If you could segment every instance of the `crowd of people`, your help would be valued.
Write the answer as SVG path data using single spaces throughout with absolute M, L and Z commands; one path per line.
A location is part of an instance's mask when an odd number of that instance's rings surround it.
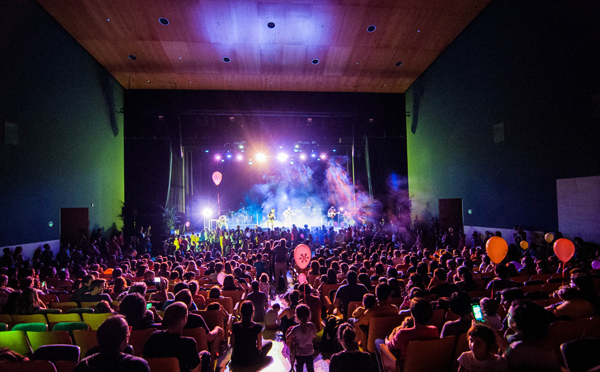
M 322 334 L 318 349 L 331 353 L 329 371 L 374 371 L 381 368 L 380 350 L 383 344 L 402 361 L 411 341 L 468 334 L 470 350 L 458 358 L 461 371 L 560 371 L 560 362 L 548 340 L 548 328 L 553 321 L 599 316 L 600 302 L 590 262 L 600 255 L 596 245 L 578 239 L 575 257 L 563 266 L 542 242 L 526 250 L 510 248 L 506 260 L 498 265 L 491 263 L 485 251 L 485 239 L 498 234 L 475 235 L 468 242 L 460 231 L 442 231 L 434 225 L 429 231 L 383 231 L 379 225 L 336 229 L 323 227 L 318 229 L 299 228 L 264 230 L 257 228 L 205 231 L 170 237 L 167 241 L 136 246 L 139 238 L 126 245 L 121 234 L 107 239 L 97 235 L 86 248 L 63 245 L 56 257 L 47 245 L 30 259 L 24 259 L 22 248 L 5 248 L 0 261 L 0 311 L 9 314 L 32 314 L 46 308 L 40 294 L 68 292 L 74 302 L 98 302 L 94 311 L 116 313 L 98 329 L 99 353 L 87 357 L 77 366 L 77 372 L 100 370 L 93 366 L 116 364 L 137 370 L 148 370 L 144 360 L 123 354 L 129 330 L 156 329 L 144 346 L 143 357 L 177 357 L 182 372 L 199 368 L 202 372 L 210 369 L 211 354 L 207 351 L 198 354 L 194 339 L 181 336 L 184 329 L 204 327 L 209 342 L 222 352 L 231 336 L 232 365 L 257 366 L 265 364 L 273 343 L 262 340 L 265 330 L 280 331 L 289 357 L 298 370 L 314 371 L 315 337 Z M 549 296 L 540 292 L 523 294 L 514 276 L 563 273 L 568 280 L 553 294 L 561 300 L 546 308 L 533 301 Z M 404 322 L 383 339 L 375 340 L 377 353 L 364 353 L 370 318 L 406 314 Z M 219 310 L 225 320 L 235 318 L 229 332 L 220 327 L 210 328 L 195 310 Z M 293 250 L 298 243 L 308 244 L 313 254 L 307 269 L 301 270 L 293 260 Z M 241 296 L 239 308 L 232 314 L 217 300 L 230 291 L 237 291 Z M 430 324 L 435 309 L 445 309 L 455 316 L 439 327 Z M 473 320 L 472 304 L 480 304 L 483 320 Z M 489 294 L 479 298 L 469 295 L 487 290 Z M 352 310 L 350 304 L 358 301 L 362 305 Z M 149 238 L 141 229 L 142 239 Z

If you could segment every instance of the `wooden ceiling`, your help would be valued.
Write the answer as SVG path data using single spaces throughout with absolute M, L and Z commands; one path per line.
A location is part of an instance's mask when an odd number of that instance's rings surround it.
M 153 0 L 37 0 L 77 41 L 127 89 L 257 90 L 403 93 L 491 0 L 269 0 L 255 1 Z M 158 22 L 161 16 L 169 20 L 168 26 Z M 374 33 L 366 30 L 371 24 L 376 26 Z M 232 59 L 229 63 L 222 62 L 224 57 Z M 312 59 L 319 59 L 319 64 L 311 64 Z M 267 27 L 269 22 L 276 23 L 274 28 Z M 128 59 L 133 54 L 137 60 Z

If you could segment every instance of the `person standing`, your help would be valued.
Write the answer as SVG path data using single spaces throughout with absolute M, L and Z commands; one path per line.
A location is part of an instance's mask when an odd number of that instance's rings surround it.
M 280 239 L 278 246 L 277 244 L 271 253 L 273 257 L 275 278 L 277 289 L 282 289 L 279 279 L 280 276 L 283 276 L 283 289 L 287 286 L 287 274 L 289 257 L 288 256 L 288 250 L 286 246 L 286 239 Z

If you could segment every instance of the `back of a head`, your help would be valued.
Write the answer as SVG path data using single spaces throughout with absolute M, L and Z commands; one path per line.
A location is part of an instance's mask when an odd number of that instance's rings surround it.
M 188 308 L 191 306 L 192 299 L 191 292 L 187 289 L 181 289 L 175 296 L 175 301 L 183 302 Z
M 386 301 L 389 297 L 391 294 L 391 290 L 390 286 L 386 283 L 382 283 L 376 286 L 376 293 L 377 299 L 379 302 Z
M 337 334 L 338 340 L 342 346 L 346 349 L 354 346 L 356 342 L 356 332 L 353 326 L 349 323 L 344 323 L 339 326 Z
M 348 284 L 355 285 L 357 282 L 357 273 L 353 271 L 349 271 L 347 275 L 347 278 Z
M 547 311 L 540 305 L 527 300 L 519 300 L 513 302 L 509 311 L 509 313 L 515 323 L 518 330 L 526 339 L 534 341 L 544 339 L 547 335 L 549 326 L 553 315 Z
M 500 265 L 496 265 L 495 272 L 498 277 L 502 279 L 508 279 L 510 272 L 508 268 L 508 267 L 498 264 Z
M 450 308 L 456 315 L 463 316 L 471 313 L 471 298 L 467 293 L 463 292 L 456 292 L 451 295 L 450 302 Z
M 437 268 L 434 273 L 437 279 L 445 282 L 447 279 L 447 271 L 443 268 Z
M 186 305 L 182 302 L 174 302 L 166 308 L 165 313 L 163 318 L 162 327 L 164 329 L 175 326 L 180 322 L 186 319 L 188 313 L 188 309 Z
M 296 318 L 297 318 L 299 322 L 306 322 L 311 319 L 310 318 L 310 308 L 306 305 L 298 305 L 296 308 Z
M 119 313 L 132 320 L 138 320 L 142 318 L 145 312 L 146 302 L 144 298 L 141 294 L 137 293 L 133 293 L 125 296 L 121 302 L 119 308 Z
M 411 314 L 416 324 L 422 325 L 426 325 L 433 316 L 433 310 L 429 302 L 422 298 L 412 298 L 410 304 L 410 308 Z
M 251 322 L 254 312 L 254 306 L 252 302 L 248 300 L 246 300 L 241 304 L 240 309 L 240 313 L 242 320 L 242 322 L 247 323 Z
M 124 317 L 116 315 L 105 320 L 98 328 L 96 336 L 101 352 L 120 352 L 122 347 L 127 339 L 129 331 L 129 327 Z
M 221 294 L 220 288 L 218 286 L 214 286 L 210 289 L 209 294 L 209 298 L 220 298 Z
M 254 292 L 258 292 L 259 290 L 259 283 L 258 281 L 254 281 L 251 283 L 252 291 Z

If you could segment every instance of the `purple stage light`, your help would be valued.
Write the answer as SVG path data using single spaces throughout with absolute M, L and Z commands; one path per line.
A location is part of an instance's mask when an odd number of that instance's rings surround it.
M 216 154 L 214 158 L 218 161 L 222 159 L 222 156 L 220 154 Z

